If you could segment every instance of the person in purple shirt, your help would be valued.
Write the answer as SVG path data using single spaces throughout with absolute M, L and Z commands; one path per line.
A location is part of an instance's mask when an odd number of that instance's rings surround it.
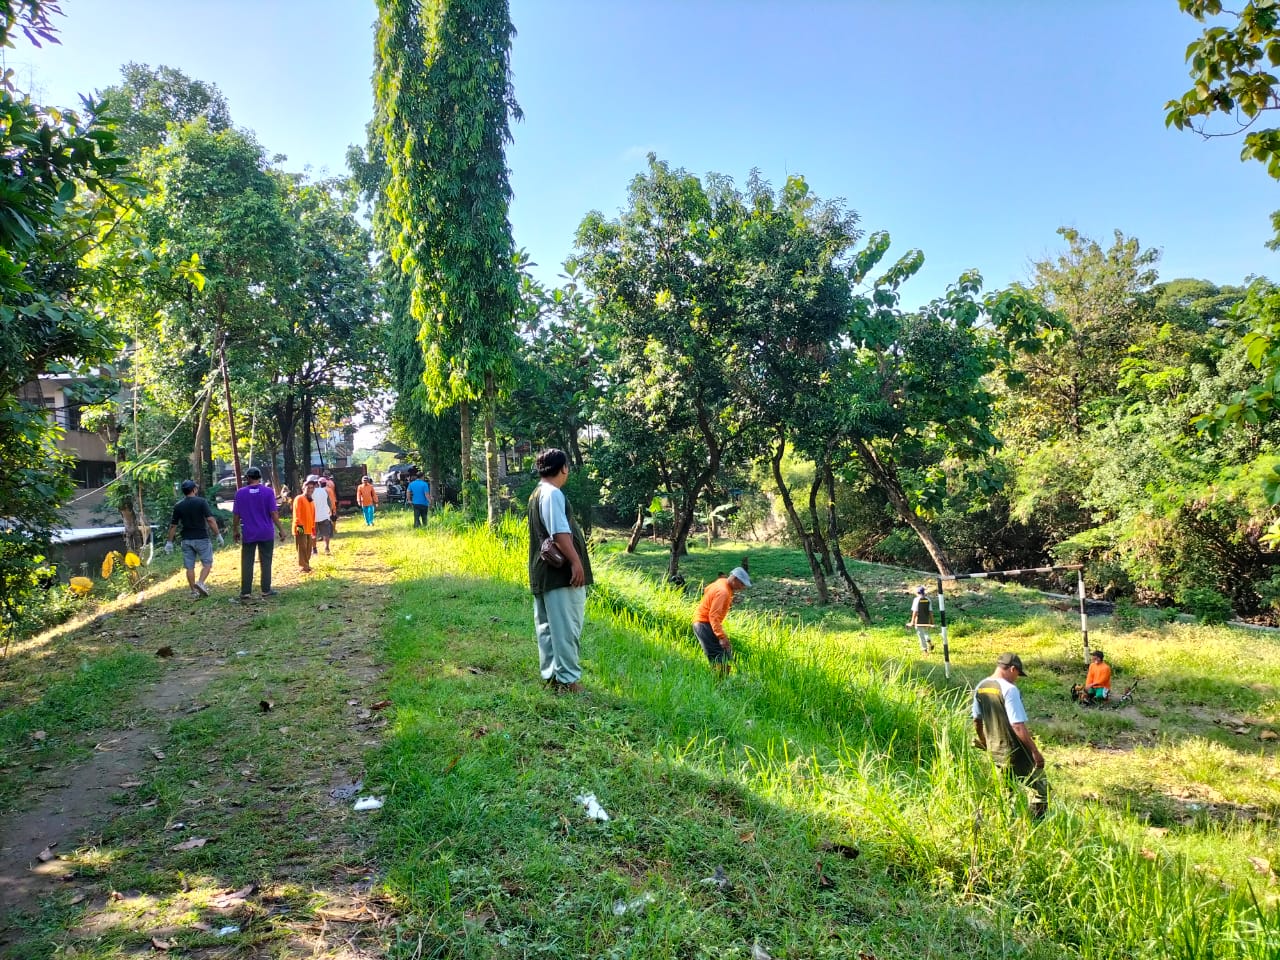
M 273 489 L 262 484 L 262 472 L 256 467 L 250 467 L 245 473 L 246 485 L 238 489 L 234 498 L 232 524 L 234 542 L 241 544 L 241 600 L 247 600 L 252 592 L 254 558 L 256 553 L 259 561 L 261 594 L 265 597 L 273 596 L 277 593 L 271 588 L 272 560 L 276 538 L 283 542 L 284 532 L 279 519 L 276 499 Z M 276 537 L 272 537 L 273 527 Z

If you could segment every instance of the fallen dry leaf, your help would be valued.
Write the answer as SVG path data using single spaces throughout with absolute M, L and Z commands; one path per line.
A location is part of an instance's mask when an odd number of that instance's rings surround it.
M 124 789 L 131 789 L 142 786 L 142 781 L 132 780 L 127 780 L 118 784 L 119 788 Z
M 209 905 L 213 910 L 225 911 L 244 904 L 247 898 L 257 890 L 257 884 L 250 884 L 238 890 L 224 892 L 210 899 Z
M 201 848 L 207 844 L 208 840 L 205 838 L 193 838 L 168 848 L 172 851 L 183 851 Z
M 165 753 L 157 748 L 151 747 L 150 751 L 156 760 L 165 760 Z
M 169 951 L 177 946 L 177 939 L 164 940 L 156 937 L 152 937 L 151 942 L 153 948 L 159 951 Z
M 37 741 L 44 741 L 47 737 L 46 731 L 42 730 L 35 730 L 30 735 L 30 739 Z
M 1140 850 L 1140 855 L 1144 858 L 1153 861 L 1157 859 L 1157 854 L 1146 848 Z
M 213 929 L 211 925 L 202 921 L 196 921 L 190 925 L 193 929 L 205 932 L 211 931 Z
M 156 657 L 169 658 L 174 656 L 174 651 L 171 645 L 164 645 L 156 651 Z
M 756 838 L 756 831 L 748 831 L 739 835 L 739 842 L 745 844 L 754 842 Z
M 392 705 L 393 701 L 390 699 L 384 699 L 373 703 L 370 706 L 370 710 L 377 711 L 383 710 Z
M 1267 875 L 1271 874 L 1272 870 L 1270 862 L 1266 859 L 1261 857 L 1247 857 L 1248 860 L 1260 874 Z

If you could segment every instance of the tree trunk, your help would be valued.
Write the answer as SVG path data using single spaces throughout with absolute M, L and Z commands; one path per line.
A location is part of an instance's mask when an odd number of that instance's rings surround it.
M 775 482 L 785 508 L 794 528 L 801 539 L 814 582 L 818 592 L 818 605 L 826 606 L 830 603 L 829 591 L 825 576 L 816 555 L 809 532 L 805 528 L 791 498 L 789 490 L 781 474 L 781 464 L 785 451 L 786 444 L 785 439 L 780 437 L 771 462 Z
M 460 417 L 461 471 L 461 480 L 465 491 L 466 485 L 474 479 L 474 473 L 471 458 L 472 434 L 472 428 L 469 401 L 464 400 L 459 403 Z
M 204 425 L 204 447 L 205 461 L 202 472 L 203 478 L 197 478 L 202 489 L 212 491 L 217 478 L 214 459 L 212 452 L 211 419 L 206 417 Z
M 191 476 L 201 487 L 204 492 L 211 492 L 211 486 L 201 482 L 205 455 L 206 440 L 208 432 L 208 418 L 211 399 L 211 392 L 207 392 L 201 404 L 200 413 L 195 433 L 191 469 Z
M 295 397 L 289 394 L 283 402 L 272 405 L 275 416 L 283 450 L 284 469 L 285 479 L 291 490 L 301 492 L 302 488 L 302 479 L 307 475 L 299 471 L 296 433 L 297 429 L 297 414 Z
M 500 515 L 499 482 L 497 471 L 497 450 L 495 425 L 494 420 L 495 416 L 496 394 L 492 373 L 486 373 L 485 380 L 484 425 L 486 486 L 487 502 L 487 519 L 490 529 L 496 529 Z
M 815 462 L 815 473 L 813 482 L 810 487 L 808 505 L 814 546 L 825 575 L 831 575 L 834 571 L 828 545 L 821 532 L 822 526 L 817 505 L 817 495 L 822 485 L 822 476 L 818 466 Z
M 301 468 L 304 476 L 312 473 L 312 412 L 310 398 L 304 395 L 301 402 L 302 440 L 302 449 Z
M 824 461 L 821 467 L 821 475 L 825 481 L 827 492 L 828 535 L 827 540 L 831 547 L 836 567 L 853 599 L 856 611 L 861 621 L 867 625 L 871 625 L 871 618 L 863 595 L 846 566 L 840 546 L 838 521 L 836 508 L 834 476 L 829 463 Z
M 854 442 L 854 448 L 859 458 L 873 479 L 885 494 L 899 516 L 916 534 L 929 554 L 941 576 L 952 576 L 953 569 L 944 551 L 933 535 L 929 526 L 913 509 L 897 476 L 896 468 L 891 464 L 883 464 L 866 441 L 859 440 Z
M 645 507 L 642 505 L 637 508 L 637 518 L 632 530 L 625 552 L 629 554 L 633 554 L 643 533 L 643 521 L 645 513 Z
M 145 541 L 142 530 L 145 519 L 135 508 L 135 502 L 132 492 L 128 492 L 119 502 L 118 508 L 122 518 L 125 530 L 124 535 L 126 550 L 140 555 Z

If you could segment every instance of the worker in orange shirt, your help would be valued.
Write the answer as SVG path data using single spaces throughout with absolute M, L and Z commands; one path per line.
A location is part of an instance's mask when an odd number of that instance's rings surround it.
M 373 526 L 376 506 L 378 502 L 377 493 L 369 476 L 364 476 L 357 488 L 356 497 L 357 505 L 362 509 L 367 527 Z
M 1093 650 L 1091 656 L 1091 662 L 1088 668 L 1084 690 L 1086 700 L 1104 700 L 1110 697 L 1112 671 L 1110 665 L 1105 662 L 1103 651 Z
M 310 561 L 315 542 L 316 524 L 316 513 L 313 499 L 317 484 L 312 480 L 307 480 L 304 485 L 303 492 L 293 500 L 293 527 L 300 571 L 304 573 L 311 573 Z
M 722 675 L 728 675 L 733 654 L 731 642 L 723 626 L 723 622 L 732 605 L 736 592 L 752 585 L 746 569 L 736 566 L 727 577 L 722 577 L 707 586 L 694 616 L 693 630 L 714 669 Z

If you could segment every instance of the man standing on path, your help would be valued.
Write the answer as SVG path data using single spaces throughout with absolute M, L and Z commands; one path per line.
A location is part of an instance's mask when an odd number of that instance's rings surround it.
M 378 501 L 376 491 L 369 476 L 364 476 L 357 489 L 356 500 L 363 512 L 367 527 L 373 527 L 375 512 Z
M 1026 676 L 1020 657 L 1013 653 L 1004 653 L 997 660 L 995 673 L 979 683 L 975 690 L 972 711 L 976 732 L 975 745 L 988 750 L 994 763 L 1011 782 L 1020 784 L 1033 794 L 1031 805 L 1033 816 L 1040 820 L 1048 810 L 1048 788 L 1044 770 L 1044 759 L 1027 727 L 1027 717 L 1016 682 L 1018 678 Z
M 333 502 L 329 495 L 329 487 L 325 478 L 321 477 L 317 479 L 317 486 L 313 493 L 312 499 L 315 516 L 315 527 L 313 547 L 313 554 L 319 554 L 318 545 L 323 542 L 325 555 L 330 555 L 330 542 L 334 533 L 334 525 L 333 521 L 334 513 Z
M 551 448 L 539 453 L 536 463 L 541 480 L 528 500 L 529 547 L 528 572 L 534 603 L 534 621 L 542 678 L 557 693 L 582 693 L 580 658 L 580 641 L 585 615 L 586 586 L 593 582 L 585 541 L 562 489 L 569 476 L 568 457 L 562 450 Z M 542 544 L 550 536 L 566 561 L 560 567 L 550 566 L 542 556 Z
M 407 486 L 407 495 L 414 511 L 414 528 L 427 527 L 428 514 L 431 500 L 429 483 L 419 475 L 415 477 Z
M 275 540 L 272 536 L 272 527 L 279 541 L 284 541 L 284 531 L 279 519 L 276 498 L 273 490 L 262 483 L 262 474 L 258 467 L 250 467 L 245 473 L 246 485 L 236 491 L 233 506 L 233 541 L 241 544 L 241 584 L 240 597 L 242 601 L 250 598 L 252 592 L 254 559 L 256 552 L 260 568 L 260 586 L 263 597 L 275 596 L 276 592 L 271 587 L 272 562 Z
M 175 504 L 173 511 L 165 549 L 166 554 L 172 553 L 175 533 L 180 529 L 182 534 L 182 552 L 187 580 L 193 598 L 202 599 L 210 594 L 206 582 L 212 568 L 213 554 L 210 534 L 217 537 L 219 545 L 224 545 L 225 541 L 206 499 L 198 495 L 198 486 L 195 481 L 189 479 L 182 482 L 181 487 L 183 498 Z M 195 563 L 198 558 L 201 564 L 201 571 L 198 581 L 195 575 Z
M 927 654 L 932 650 L 928 627 L 933 625 L 932 608 L 927 593 L 926 586 L 917 587 L 911 606 L 911 616 L 907 626 L 915 628 L 920 646 L 921 652 Z
M 315 542 L 315 508 L 313 500 L 316 483 L 309 480 L 304 483 L 303 492 L 294 499 L 292 507 L 294 533 L 300 572 L 311 573 L 310 562 Z
M 693 622 L 693 632 L 701 644 L 713 668 L 723 677 L 730 672 L 733 654 L 732 645 L 724 628 L 723 622 L 732 605 L 736 592 L 752 585 L 746 569 L 736 566 L 728 576 L 719 578 L 707 586 L 695 614 Z

